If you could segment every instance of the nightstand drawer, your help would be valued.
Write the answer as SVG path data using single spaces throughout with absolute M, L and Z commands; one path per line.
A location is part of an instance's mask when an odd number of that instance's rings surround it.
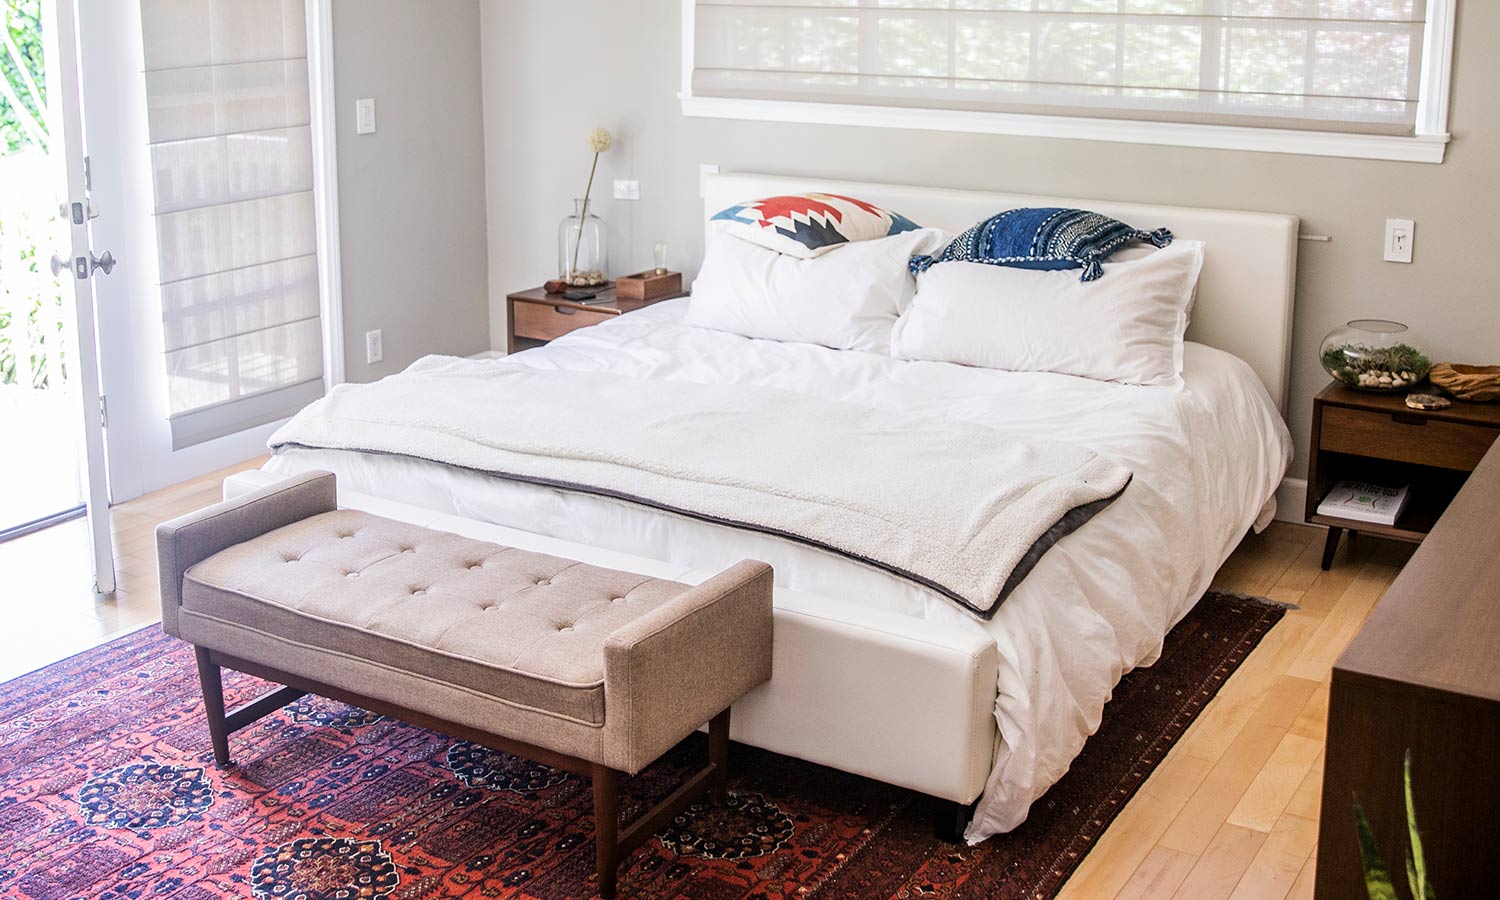
M 517 302 L 512 304 L 512 332 L 518 337 L 544 341 L 549 341 L 583 327 L 594 325 L 615 317 L 610 313 L 559 306 Z
M 1440 420 L 1415 414 L 1389 413 L 1325 406 L 1322 412 L 1319 446 L 1322 450 L 1396 461 L 1468 471 L 1474 468 L 1495 440 L 1500 430 L 1480 426 Z

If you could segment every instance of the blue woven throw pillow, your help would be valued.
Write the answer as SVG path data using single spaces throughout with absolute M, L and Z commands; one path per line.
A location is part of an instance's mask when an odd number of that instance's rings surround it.
M 1093 281 L 1103 274 L 1102 261 L 1124 245 L 1135 240 L 1149 241 L 1157 247 L 1166 247 L 1172 240 L 1172 233 L 1164 228 L 1153 231 L 1140 230 L 1107 216 L 1085 210 L 1057 208 L 1021 208 L 1000 213 L 976 224 L 953 240 L 938 257 L 918 256 L 912 258 L 910 268 L 913 274 L 919 274 L 935 263 L 958 261 L 1047 270 L 1082 268 L 1081 282 Z

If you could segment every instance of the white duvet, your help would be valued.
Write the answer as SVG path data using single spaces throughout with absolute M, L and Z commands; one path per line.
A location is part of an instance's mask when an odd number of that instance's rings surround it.
M 1269 503 L 1292 455 L 1289 433 L 1260 382 L 1242 360 L 1203 345 L 1187 345 L 1182 390 L 1121 385 L 1045 373 L 1009 373 L 936 362 L 905 362 L 874 354 L 752 339 L 683 325 L 686 300 L 665 302 L 560 339 L 496 365 L 624 374 L 641 379 L 763 385 L 893 410 L 916 410 L 1088 448 L 1132 470 L 1133 483 L 1114 503 L 1048 551 L 989 622 L 979 622 L 945 598 L 896 576 L 809 546 L 591 496 L 498 479 L 421 460 L 346 451 L 283 449 L 265 467 L 280 474 L 324 467 L 354 490 L 592 545 L 702 568 L 722 567 L 749 556 L 772 563 L 778 585 L 988 632 L 997 645 L 1001 662 L 995 713 L 1001 738 L 990 779 L 967 834 L 971 842 L 1018 826 L 1033 801 L 1060 777 L 1098 725 L 1102 709 L 1123 672 L 1156 659 L 1165 634 L 1204 592 L 1218 567 L 1248 529 L 1269 516 Z

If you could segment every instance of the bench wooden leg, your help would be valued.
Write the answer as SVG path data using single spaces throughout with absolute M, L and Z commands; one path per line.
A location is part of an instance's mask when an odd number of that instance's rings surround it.
M 719 804 L 727 798 L 730 710 L 726 708 L 709 722 L 709 764 L 691 776 L 671 794 L 635 821 L 621 835 L 618 820 L 618 790 L 621 773 L 606 766 L 591 764 L 595 810 L 597 876 L 602 900 L 612 900 L 616 895 L 618 865 L 623 858 L 651 837 L 707 791 L 712 803 Z
M 208 649 L 195 646 L 195 654 L 203 697 L 208 727 L 216 764 L 221 768 L 227 768 L 231 765 L 228 746 L 229 731 L 226 721 L 220 666 L 213 662 Z
M 616 770 L 594 763 L 592 770 L 596 840 L 597 872 L 600 896 L 605 900 L 613 900 L 616 894 L 617 872 L 621 852 L 618 835 L 618 790 L 619 774 Z
M 727 799 L 730 709 L 726 708 L 709 722 L 709 761 L 715 771 L 711 781 L 711 801 L 716 805 L 724 803 Z

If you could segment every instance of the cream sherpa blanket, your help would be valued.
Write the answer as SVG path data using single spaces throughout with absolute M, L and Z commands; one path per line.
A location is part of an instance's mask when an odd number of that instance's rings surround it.
M 340 385 L 273 434 L 269 447 L 297 446 L 394 454 L 475 470 L 506 478 L 599 495 L 804 542 L 896 573 L 942 593 L 987 619 L 1046 549 L 1107 505 L 1129 484 L 1128 469 L 1075 445 L 1018 439 L 981 425 L 918 414 L 895 414 L 766 387 L 638 380 L 597 373 L 535 370 L 505 361 L 480 361 L 433 356 L 374 384 Z

